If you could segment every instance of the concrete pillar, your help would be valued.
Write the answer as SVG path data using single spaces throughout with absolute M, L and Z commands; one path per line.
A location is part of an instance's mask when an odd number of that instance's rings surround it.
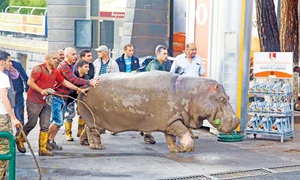
M 86 19 L 86 0 L 47 0 L 48 6 L 47 5 L 48 14 L 48 47 L 49 51 L 57 51 L 58 49 L 62 49 L 69 46 L 74 47 L 74 19 Z
M 153 55 L 156 46 L 160 44 L 168 46 L 168 0 L 155 0 L 157 1 L 149 0 L 127 0 L 127 4 L 126 9 L 124 23 L 124 32 L 121 43 L 120 49 L 123 49 L 124 44 L 132 43 L 135 47 L 135 55 L 140 56 Z
M 211 61 L 211 78 L 215 79 L 222 84 L 223 84 L 226 91 L 231 97 L 231 104 L 236 111 L 241 120 L 241 130 L 244 130 L 248 119 L 247 114 L 248 93 L 249 83 L 249 73 L 250 59 L 249 55 L 250 51 L 251 29 L 252 12 L 253 0 L 246 0 L 246 9 L 242 12 L 242 7 L 243 1 L 238 1 L 234 3 L 230 0 L 221 0 L 223 1 L 213 0 L 213 16 L 212 20 L 213 24 L 212 28 Z M 232 51 L 226 52 L 234 44 L 231 38 L 226 42 L 225 34 L 229 33 L 236 34 L 237 46 L 235 56 L 229 57 L 230 53 L 233 54 Z M 237 74 L 230 79 L 225 76 L 225 72 L 231 72 L 223 62 L 230 60 L 231 66 L 234 67 L 238 67 L 236 70 Z M 246 14 L 245 15 L 243 31 L 241 31 L 242 13 Z M 229 91 L 233 92 L 236 91 L 236 93 L 229 94 Z M 238 79 L 242 77 L 242 82 Z M 237 112 L 240 108 L 241 113 Z M 242 95 L 239 97 L 239 93 Z

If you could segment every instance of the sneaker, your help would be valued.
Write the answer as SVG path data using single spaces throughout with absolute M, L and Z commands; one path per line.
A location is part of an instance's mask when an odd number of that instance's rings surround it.
M 149 134 L 145 134 L 147 135 L 144 135 L 144 140 L 145 144 L 155 144 L 156 142 L 153 136 Z
M 54 140 L 52 144 L 48 139 L 47 148 L 49 150 L 62 150 L 62 147 L 58 145 L 57 145 L 55 141 Z
M 62 146 L 58 145 L 57 145 L 55 141 L 53 141 L 54 149 L 57 150 L 62 150 L 63 149 Z
M 50 151 L 54 149 L 53 145 L 54 144 L 49 141 L 51 140 L 48 140 L 47 143 L 47 148 L 46 146 L 47 150 L 49 150 Z

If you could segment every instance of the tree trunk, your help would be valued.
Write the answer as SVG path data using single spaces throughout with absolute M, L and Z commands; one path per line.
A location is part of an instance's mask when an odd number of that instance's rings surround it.
M 260 39 L 260 48 L 261 52 L 279 52 L 280 50 L 279 33 L 275 9 L 274 1 L 272 0 L 256 0 L 257 23 L 259 39 Z
M 293 52 L 293 58 L 294 66 L 298 66 L 298 61 L 299 37 L 298 32 L 299 34 L 298 25 L 298 0 L 281 0 L 281 4 L 280 8 L 281 14 L 280 13 L 281 18 L 280 23 L 280 43 L 281 51 L 284 52 Z M 298 75 L 299 74 L 295 73 L 294 78 L 294 99 L 298 99 Z

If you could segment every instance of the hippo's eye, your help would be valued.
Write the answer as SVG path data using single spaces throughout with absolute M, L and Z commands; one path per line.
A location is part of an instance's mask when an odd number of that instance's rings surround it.
M 224 103 L 226 102 L 226 99 L 222 97 L 220 97 L 220 101 Z

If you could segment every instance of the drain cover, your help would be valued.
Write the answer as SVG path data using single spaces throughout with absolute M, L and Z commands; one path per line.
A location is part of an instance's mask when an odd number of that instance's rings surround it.
M 262 169 L 255 169 L 251 170 L 239 171 L 231 172 L 219 173 L 215 174 L 211 174 L 209 175 L 217 178 L 218 178 L 222 180 L 229 179 L 240 178 L 245 177 L 256 176 L 272 174 L 272 173 L 266 170 Z
M 285 166 L 277 167 L 267 168 L 273 170 L 274 170 L 278 172 L 289 172 L 296 171 L 300 171 L 300 165 L 288 165 L 290 166 Z
M 211 180 L 211 178 L 209 178 L 203 175 L 196 175 L 194 176 L 179 177 L 164 179 L 157 179 L 160 180 Z

